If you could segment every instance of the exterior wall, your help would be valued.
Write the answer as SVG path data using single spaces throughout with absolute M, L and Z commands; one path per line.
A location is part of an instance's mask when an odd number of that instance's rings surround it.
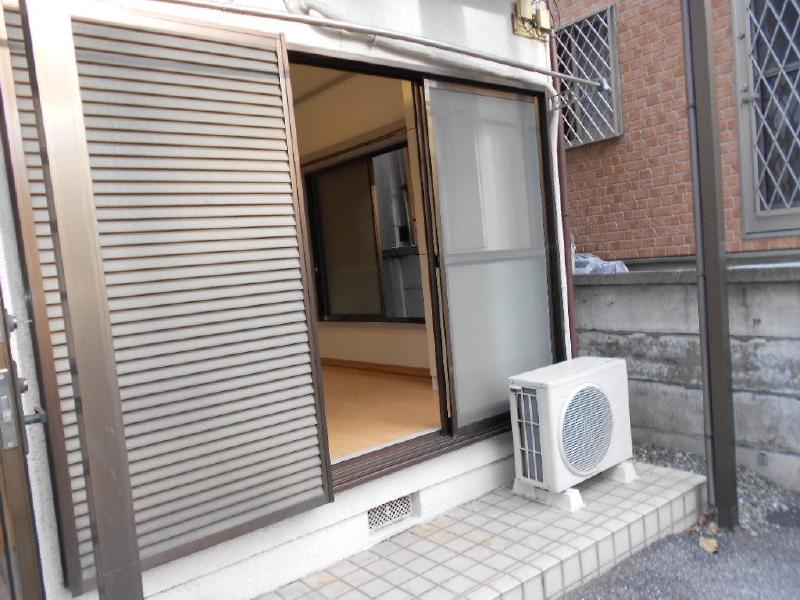
M 702 378 L 695 278 L 694 272 L 645 272 L 620 275 L 576 277 L 577 315 L 581 355 L 617 356 L 627 358 L 630 384 L 631 417 L 635 442 L 700 452 L 704 451 Z M 800 295 L 800 268 L 732 269 L 729 276 L 729 302 L 733 371 L 733 383 L 738 460 L 752 469 L 800 491 L 800 323 L 790 309 Z
M 365 512 L 369 508 L 407 493 L 418 492 L 418 518 L 406 520 L 399 527 L 409 526 L 511 481 L 510 436 L 504 435 L 469 446 L 336 495 L 335 502 L 146 572 L 143 579 L 147 598 L 250 598 L 280 584 L 327 565 L 352 552 L 365 548 L 396 531 L 390 528 L 377 535 L 367 534 Z M 421 0 L 404 0 L 389 7 L 384 3 L 366 3 L 350 0 L 335 5 L 343 18 L 449 42 L 543 66 L 548 63 L 546 45 L 511 35 L 510 5 L 489 0 L 425 2 Z M 186 14 L 220 25 L 284 33 L 291 48 L 338 53 L 370 62 L 388 61 L 424 71 L 460 69 L 467 76 L 517 77 L 531 87 L 546 89 L 549 82 L 543 77 L 475 59 L 462 59 L 450 54 L 279 21 L 168 4 L 148 6 L 184 19 Z M 41 427 L 28 428 L 30 439 L 29 468 L 47 597 L 56 600 L 71 597 L 63 582 L 46 447 Z M 3 250 L 0 277 L 9 307 L 23 319 L 25 303 L 7 189 L 0 185 L 0 238 Z M 32 387 L 24 397 L 28 412 L 39 403 L 29 330 L 22 326 L 15 335 L 15 356 Z M 242 1 L 221 4 L 257 5 L 280 11 L 285 9 L 281 0 Z M 553 152 L 556 137 L 550 135 L 548 152 Z M 81 598 L 97 598 L 96 592 L 89 592 Z M 560 285 L 565 286 L 563 266 Z
M 146 572 L 144 576 L 145 597 L 157 600 L 248 600 L 264 592 L 329 566 L 346 557 L 364 550 L 390 536 L 504 485 L 510 484 L 514 476 L 510 434 L 503 434 L 370 482 L 336 495 L 335 502 Z M 371 532 L 368 528 L 366 510 L 407 494 L 413 495 L 414 515 L 390 526 Z
M 567 151 L 568 204 L 578 251 L 593 252 L 605 258 L 626 259 L 694 254 L 694 231 L 684 62 L 680 3 L 654 0 L 628 0 L 621 2 L 606 0 L 563 0 L 558 4 L 562 23 L 568 23 L 612 4 L 616 4 L 624 134 L 621 138 L 596 143 Z M 712 0 L 716 61 L 724 208 L 727 249 L 731 252 L 800 248 L 800 236 L 745 239 L 743 233 L 739 162 L 739 153 L 731 4 L 732 0 Z

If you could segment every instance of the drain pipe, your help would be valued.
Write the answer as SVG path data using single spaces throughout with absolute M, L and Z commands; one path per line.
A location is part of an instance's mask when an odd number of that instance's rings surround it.
M 578 356 L 579 348 L 575 310 L 574 260 L 566 178 L 567 173 L 566 166 L 565 137 L 563 115 L 558 113 L 556 152 L 559 194 L 561 209 L 565 268 L 566 276 L 567 304 L 567 313 L 569 322 L 570 344 L 570 359 Z M 551 34 L 549 43 L 551 68 L 557 69 L 557 52 L 555 36 Z M 554 78 L 555 100 L 561 92 L 562 81 Z
M 709 20 L 711 11 L 708 0 L 682 0 L 685 64 L 693 190 L 698 301 L 704 398 L 704 426 L 706 453 L 708 499 L 709 505 L 716 508 L 720 527 L 731 529 L 738 525 L 738 507 L 736 469 L 734 413 L 731 385 L 731 356 L 729 332 L 726 254 L 722 205 L 721 169 L 713 45 Z

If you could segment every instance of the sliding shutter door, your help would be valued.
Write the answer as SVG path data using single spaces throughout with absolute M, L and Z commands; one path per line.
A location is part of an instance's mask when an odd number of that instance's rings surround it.
M 162 29 L 153 19 L 131 19 L 125 25 L 72 18 L 72 30 L 90 165 L 95 212 L 128 461 L 139 554 L 146 568 L 330 501 L 327 448 L 306 254 L 304 250 L 304 220 L 297 187 L 295 144 L 281 39 L 172 24 Z M 44 196 L 35 202 L 41 227 L 42 256 L 52 300 L 51 323 L 56 364 L 63 362 L 61 389 L 80 558 L 85 581 L 93 577 L 93 550 L 69 372 L 56 273 L 50 253 L 53 241 Z M 9 15 L 23 121 L 33 194 L 43 193 L 35 129 L 17 15 Z
M 89 516 L 80 442 L 78 438 L 77 419 L 64 322 L 63 289 L 56 270 L 53 233 L 48 208 L 34 105 L 20 15 L 17 11 L 3 10 L 13 71 L 14 87 L 17 103 L 35 230 L 36 243 L 41 263 L 41 275 L 47 309 L 46 313 L 51 342 L 48 355 L 39 355 L 39 361 L 52 363 L 56 375 L 58 403 L 60 408 L 64 439 L 59 447 L 55 435 L 50 438 L 54 453 L 66 454 L 67 469 L 55 475 L 69 482 L 68 490 L 56 490 L 68 497 L 59 499 L 59 520 L 62 543 L 65 548 L 66 571 L 71 591 L 80 592 L 82 579 L 91 580 L 94 576 L 93 549 L 89 524 Z M 55 470 L 61 465 L 56 461 L 50 467 Z M 56 419 L 56 415 L 49 413 L 49 421 Z M 45 350 L 43 345 L 37 349 L 41 352 Z
M 137 533 L 142 561 L 208 542 L 222 534 L 327 501 L 326 462 L 309 335 L 309 307 L 306 296 L 285 88 L 276 40 L 238 43 L 74 21 L 73 30 L 128 454 Z

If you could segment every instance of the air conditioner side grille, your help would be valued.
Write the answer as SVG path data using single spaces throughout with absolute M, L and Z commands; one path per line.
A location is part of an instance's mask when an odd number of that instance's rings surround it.
M 537 397 L 535 388 L 521 388 L 515 392 L 517 405 L 517 425 L 519 429 L 520 448 L 519 448 L 523 477 L 543 483 L 543 470 L 541 448 L 541 438 Z
M 569 401 L 565 412 L 561 434 L 561 441 L 564 458 L 571 469 L 578 473 L 588 473 L 597 467 L 606 455 L 610 446 L 613 430 L 613 422 L 611 404 L 605 393 L 596 386 L 588 385 L 579 390 Z
M 403 496 L 370 509 L 367 512 L 369 529 L 374 530 L 382 528 L 412 515 L 413 514 L 411 496 Z

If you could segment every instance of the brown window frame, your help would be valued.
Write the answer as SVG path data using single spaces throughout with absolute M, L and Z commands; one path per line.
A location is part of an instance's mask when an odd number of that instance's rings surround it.
M 401 141 L 393 144 L 375 149 L 368 149 L 338 161 L 331 162 L 323 167 L 304 173 L 303 177 L 309 223 L 311 251 L 314 261 L 314 278 L 317 291 L 317 307 L 319 320 L 323 322 L 361 322 L 382 323 L 425 324 L 425 317 L 397 317 L 386 315 L 386 299 L 383 284 L 383 270 L 377 219 L 379 210 L 375 190 L 374 173 L 371 164 L 371 158 L 403 148 L 407 164 L 408 160 L 407 141 Z M 314 179 L 319 175 L 351 164 L 367 162 L 371 192 L 372 211 L 374 218 L 374 242 L 377 261 L 378 275 L 382 314 L 338 314 L 331 311 L 325 264 L 325 259 L 322 243 L 322 221 L 319 208 L 319 199 Z M 418 247 L 413 225 L 409 227 L 411 239 L 415 242 L 410 247 Z M 409 203 L 409 211 L 413 220 L 413 204 Z
M 423 90 L 426 78 L 497 92 L 506 92 L 531 96 L 538 105 L 541 153 L 543 200 L 548 286 L 550 296 L 551 340 L 554 363 L 568 358 L 565 336 L 564 300 L 561 288 L 561 254 L 558 244 L 558 233 L 561 223 L 555 203 L 556 194 L 552 171 L 554 158 L 550 151 L 546 94 L 542 91 L 523 88 L 519 82 L 450 69 L 410 70 L 401 64 L 384 61 L 377 63 L 356 60 L 346 53 L 299 47 L 288 44 L 290 65 L 302 64 L 407 80 L 414 86 L 414 110 L 422 185 L 424 215 L 416 215 L 425 221 L 430 293 L 432 300 L 432 325 L 435 335 L 435 346 L 442 430 L 395 444 L 331 465 L 333 494 L 511 430 L 510 411 L 467 426 L 455 431 L 449 405 L 449 391 L 442 325 L 442 308 L 439 304 L 440 288 L 436 272 L 438 262 L 435 233 L 433 226 L 434 183 L 432 179 L 430 147 L 428 143 L 427 114 Z M 409 161 L 413 157 L 409 148 Z

